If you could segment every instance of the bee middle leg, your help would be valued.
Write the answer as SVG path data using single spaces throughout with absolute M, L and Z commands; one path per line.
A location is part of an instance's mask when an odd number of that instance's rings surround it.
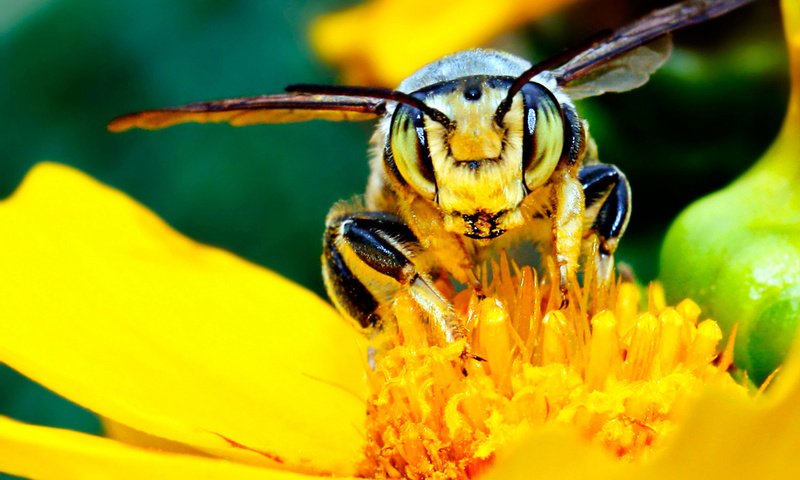
M 579 258 L 581 250 L 584 209 L 584 196 L 580 183 L 569 170 L 558 173 L 551 192 L 552 224 L 552 240 L 554 249 L 556 265 L 559 275 L 559 285 L 561 293 L 561 308 L 565 308 L 568 304 L 568 286 L 570 278 L 577 272 Z
M 619 239 L 623 234 L 626 228 L 630 217 L 631 193 L 629 184 L 624 174 L 616 166 L 605 164 L 595 164 L 585 166 L 580 170 L 578 176 L 584 192 L 585 200 L 585 221 L 589 226 L 589 233 L 594 233 L 598 240 L 598 247 L 596 263 L 597 277 L 598 281 L 606 283 L 613 279 L 614 265 L 613 255 L 617 247 Z
M 414 261 L 421 248 L 419 241 L 407 225 L 397 216 L 384 212 L 355 212 L 341 213 L 335 210 L 328 217 L 324 239 L 323 274 L 327 291 L 333 302 L 342 313 L 356 321 L 363 327 L 373 326 L 380 320 L 378 311 L 381 304 L 381 297 L 391 296 L 400 291 L 406 291 L 429 316 L 448 342 L 459 340 L 465 336 L 463 327 L 453 311 L 450 303 L 438 290 L 429 276 L 420 270 Z

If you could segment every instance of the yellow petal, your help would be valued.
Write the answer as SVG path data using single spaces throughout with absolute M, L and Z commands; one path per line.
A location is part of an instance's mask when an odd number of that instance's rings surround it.
M 542 431 L 538 431 L 512 447 L 511 452 L 499 453 L 495 460 L 495 465 L 482 480 L 527 480 L 533 478 L 545 478 L 549 480 L 564 479 L 581 479 L 590 478 L 594 480 L 608 478 L 619 478 L 623 465 L 620 461 L 563 429 L 552 428 Z
M 797 343 L 790 364 L 786 365 L 778 382 L 763 398 L 752 399 L 720 384 L 711 387 L 701 396 L 670 441 L 669 445 L 655 457 L 638 463 L 621 462 L 577 437 L 554 431 L 542 432 L 527 438 L 505 455 L 497 455 L 497 466 L 485 479 L 528 479 L 533 471 L 543 478 L 579 478 L 610 479 L 639 478 L 652 480 L 727 478 L 749 478 L 792 479 L 800 476 L 800 458 L 797 454 L 800 443 L 800 343 Z
M 67 430 L 28 425 L 0 416 L 0 472 L 41 479 L 64 479 L 111 478 L 117 480 L 159 478 L 179 479 L 296 480 L 311 480 L 317 477 L 241 464 L 223 460 L 161 452 L 133 447 L 111 440 Z
M 323 16 L 311 26 L 310 37 L 313 47 L 325 61 L 344 66 L 346 81 L 350 83 L 382 85 L 393 88 L 404 78 L 423 65 L 452 52 L 485 45 L 499 34 L 572 3 L 577 0 L 538 0 L 534 1 L 500 0 L 491 1 L 481 0 L 442 0 L 435 2 L 424 0 L 371 0 L 344 11 Z
M 279 464 L 296 470 L 349 474 L 363 453 L 366 384 L 364 375 L 366 350 L 359 335 L 318 297 L 268 271 L 221 250 L 200 245 L 177 233 L 146 209 L 126 196 L 62 165 L 43 164 L 33 169 L 15 195 L 0 204 L 0 299 L 0 360 L 58 393 L 110 419 L 146 433 L 185 444 L 214 455 L 257 463 Z

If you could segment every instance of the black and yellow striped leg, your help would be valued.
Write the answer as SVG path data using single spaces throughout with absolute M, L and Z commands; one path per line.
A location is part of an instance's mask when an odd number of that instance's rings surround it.
M 372 326 L 380 321 L 379 310 L 381 303 L 400 291 L 406 291 L 429 316 L 448 342 L 463 338 L 463 328 L 453 312 L 450 304 L 436 288 L 430 278 L 418 269 L 414 262 L 415 253 L 421 248 L 415 235 L 397 216 L 382 212 L 356 212 L 341 214 L 334 211 L 328 220 L 324 241 L 323 273 L 329 296 L 340 311 L 364 327 Z
M 612 280 L 614 266 L 613 255 L 617 247 L 619 239 L 626 229 L 630 216 L 631 193 L 629 184 L 624 174 L 615 166 L 606 164 L 595 164 L 584 166 L 579 173 L 579 178 L 585 195 L 585 223 L 590 225 L 589 232 L 595 234 L 598 240 L 597 278 L 603 283 Z

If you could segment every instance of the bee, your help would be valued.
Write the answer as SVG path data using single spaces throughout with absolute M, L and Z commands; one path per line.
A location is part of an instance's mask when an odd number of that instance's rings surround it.
M 109 130 L 120 131 L 135 127 L 157 129 L 185 122 L 227 122 L 236 126 L 260 123 L 299 122 L 309 120 L 380 120 L 372 140 L 371 171 L 365 194 L 359 200 L 337 203 L 327 216 L 322 261 L 326 291 L 340 312 L 364 328 L 379 324 L 389 303 L 401 292 L 410 296 L 449 343 L 465 337 L 465 330 L 446 297 L 437 287 L 436 278 L 445 277 L 480 290 L 475 268 L 489 253 L 521 241 L 533 242 L 555 259 L 562 302 L 566 306 L 568 281 L 578 272 L 580 257 L 593 254 L 597 282 L 613 281 L 614 253 L 630 219 L 631 191 L 625 175 L 613 165 L 600 163 L 586 122 L 579 117 L 573 101 L 603 93 L 627 91 L 645 83 L 670 55 L 669 32 L 722 14 L 753 0 L 689 0 L 654 12 L 575 51 L 533 65 L 511 54 L 490 50 L 470 50 L 450 55 L 421 68 L 393 90 L 367 87 L 308 85 L 289 86 L 286 93 L 197 103 L 130 114 L 111 121 Z

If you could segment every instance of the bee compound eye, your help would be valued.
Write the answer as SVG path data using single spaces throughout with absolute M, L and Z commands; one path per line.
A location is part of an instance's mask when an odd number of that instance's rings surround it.
M 525 183 L 528 189 L 532 190 L 541 185 L 548 179 L 558 163 L 563 150 L 564 140 L 564 122 L 562 112 L 559 104 L 552 92 L 544 86 L 530 81 L 520 91 L 523 101 L 521 106 L 523 110 L 522 119 L 524 123 L 523 134 L 523 168 Z
M 399 180 L 407 183 L 426 198 L 433 199 L 436 193 L 436 185 L 430 152 L 428 145 L 424 116 L 420 110 L 401 104 L 394 113 L 389 136 L 386 160 L 395 174 L 400 176 Z

